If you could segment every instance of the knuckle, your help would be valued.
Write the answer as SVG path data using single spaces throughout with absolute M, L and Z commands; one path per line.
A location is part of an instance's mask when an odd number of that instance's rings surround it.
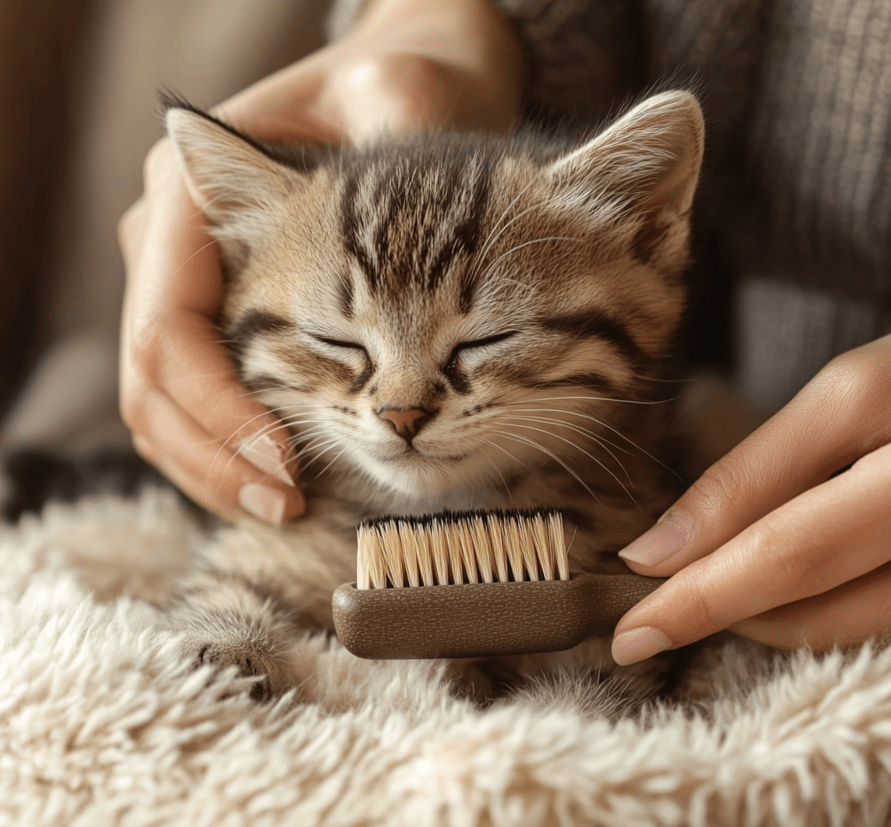
M 161 365 L 162 355 L 158 351 L 158 342 L 155 336 L 144 339 L 136 337 L 127 344 L 127 357 L 122 378 L 119 405 L 120 413 L 124 422 L 131 431 L 137 433 L 146 432 L 147 416 L 146 410 L 151 389 L 161 385 L 162 369 Z
M 712 466 L 705 471 L 695 485 L 696 509 L 705 515 L 724 513 L 727 506 L 741 501 L 741 497 L 745 497 L 746 487 L 745 475 L 738 463 L 734 464 L 727 461 L 722 461 Z
M 145 439 L 137 434 L 133 434 L 131 440 L 134 450 L 144 459 L 149 462 L 153 462 L 154 452 L 149 442 Z
M 145 417 L 145 402 L 143 394 L 130 388 L 122 389 L 119 402 L 120 414 L 125 424 L 134 434 L 134 443 L 138 434 L 144 431 Z M 141 455 L 146 455 L 136 446 Z
M 155 385 L 160 384 L 165 356 L 164 339 L 156 333 L 156 330 L 170 329 L 162 320 L 156 320 L 154 324 L 133 330 L 126 345 L 128 362 L 128 368 L 140 382 L 149 385 Z
M 172 144 L 169 139 L 163 138 L 154 144 L 146 156 L 143 166 L 143 174 L 146 190 L 150 189 L 155 182 L 167 179 L 171 169 L 176 163 Z
M 710 597 L 711 592 L 706 581 L 701 578 L 694 578 L 687 587 L 685 598 L 686 615 L 695 619 L 696 628 L 705 629 L 707 635 L 727 627 L 735 619 L 724 616 L 719 607 Z
M 874 399 L 877 393 L 891 393 L 891 364 L 883 353 L 870 352 L 865 347 L 839 355 L 830 361 L 818 376 L 819 390 L 848 402 L 858 402 L 868 399 Z
M 825 588 L 827 569 L 831 567 L 832 555 L 824 552 L 814 544 L 818 539 L 810 536 L 805 543 L 798 539 L 800 532 L 792 525 L 770 515 L 752 527 L 748 545 L 750 559 L 745 564 L 752 569 L 762 572 L 761 582 L 765 593 L 775 595 L 783 603 L 821 591 Z
M 121 217 L 117 226 L 117 235 L 119 247 L 122 251 L 126 252 L 130 249 L 132 240 L 136 232 L 136 228 L 142 222 L 142 202 L 138 201 L 131 206 Z

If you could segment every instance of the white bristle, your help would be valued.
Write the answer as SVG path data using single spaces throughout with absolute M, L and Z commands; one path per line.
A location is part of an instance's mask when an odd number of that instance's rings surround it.
M 471 541 L 475 554 L 480 580 L 485 583 L 493 583 L 492 556 L 492 545 L 486 523 L 481 517 L 477 516 L 470 521 L 470 529 Z
M 500 521 L 490 521 L 488 526 L 491 545 L 491 552 L 495 567 L 495 580 L 499 582 L 508 582 L 509 578 L 508 562 L 504 544 L 504 534 Z
M 385 557 L 387 544 L 379 531 L 373 530 L 369 534 L 369 543 L 365 551 L 365 579 L 368 584 L 367 588 L 387 588 L 387 569 Z
M 547 530 L 544 520 L 538 515 L 532 522 L 530 529 L 535 547 L 538 562 L 541 572 L 543 580 L 553 580 L 553 551 L 550 545 Z
M 537 549 L 535 547 L 531 521 L 522 521 L 520 526 L 525 578 L 536 582 L 539 578 L 539 574 Z
M 359 551 L 357 565 L 357 588 L 374 589 L 394 587 L 569 579 L 567 554 L 561 518 L 558 512 L 544 510 L 530 513 L 510 512 L 446 514 L 417 518 L 388 518 L 367 522 L 359 527 Z
M 385 589 L 387 581 L 392 585 L 401 587 L 404 581 L 402 569 L 404 556 L 400 550 L 398 542 L 394 542 L 397 529 L 391 525 L 385 524 L 378 527 L 377 535 L 378 548 L 380 548 L 382 567 L 372 567 L 372 581 L 374 588 L 382 588 L 375 583 L 383 581 Z M 374 572 L 380 570 L 379 577 L 375 577 Z
M 448 555 L 448 559 L 450 582 L 461 585 L 464 581 L 463 576 L 463 566 L 461 558 L 461 550 L 459 537 L 451 525 L 447 523 L 439 522 L 436 528 L 443 532 L 446 540 Z
M 432 555 L 435 572 L 435 582 L 440 584 L 449 582 L 449 557 L 448 550 L 449 548 L 448 539 L 445 531 L 441 529 L 439 521 L 434 521 L 434 528 L 429 532 L 430 540 L 430 551 Z
M 434 576 L 433 562 L 430 536 L 428 532 L 413 532 L 416 544 L 416 554 L 421 585 L 435 585 L 437 581 Z
M 549 544 L 554 551 L 554 559 L 556 564 L 558 580 L 569 580 L 568 559 L 568 552 L 565 545 L 565 539 L 562 526 L 562 521 L 557 513 L 553 512 L 549 514 L 547 521 Z
M 467 520 L 460 520 L 453 527 L 454 533 L 458 540 L 461 554 L 461 558 L 464 568 L 464 576 L 465 582 L 473 584 L 478 582 L 478 573 L 476 557 L 473 545 L 473 539 L 470 531 L 470 527 Z

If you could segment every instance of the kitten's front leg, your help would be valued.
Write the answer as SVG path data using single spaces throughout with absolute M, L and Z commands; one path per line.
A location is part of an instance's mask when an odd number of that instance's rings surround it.
M 299 685 L 309 678 L 300 653 L 300 643 L 308 633 L 332 631 L 331 598 L 334 588 L 355 575 L 355 519 L 340 505 L 332 508 L 317 500 L 304 519 L 283 530 L 248 521 L 223 531 L 204 552 L 202 565 L 195 568 L 184 584 L 169 617 L 174 628 L 186 633 L 186 655 L 198 665 L 211 663 L 221 669 L 234 665 L 244 676 L 263 676 L 251 694 L 261 700 Z
M 300 680 L 299 659 L 295 650 L 296 645 L 313 626 L 311 620 L 286 604 L 280 595 L 271 592 L 258 583 L 218 571 L 208 570 L 192 576 L 183 589 L 177 605 L 171 610 L 170 620 L 173 628 L 185 633 L 184 654 L 198 666 L 210 663 L 220 670 L 234 665 L 242 676 L 260 678 L 251 690 L 251 697 L 258 701 L 264 701 L 295 686 Z

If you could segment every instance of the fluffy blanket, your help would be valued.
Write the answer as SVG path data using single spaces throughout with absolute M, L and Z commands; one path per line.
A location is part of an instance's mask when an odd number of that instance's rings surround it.
M 714 641 L 697 656 L 684 699 L 612 721 L 598 715 L 582 693 L 572 693 L 573 676 L 482 710 L 450 692 L 441 664 L 361 661 L 324 637 L 307 637 L 302 650 L 315 675 L 298 691 L 265 706 L 249 700 L 249 681 L 229 675 L 215 681 L 180 658 L 175 634 L 165 631 L 148 599 L 185 565 L 192 528 L 172 495 L 148 490 L 137 500 L 95 499 L 73 507 L 51 506 L 43 516 L 0 531 L 0 824 L 37 826 L 308 825 L 524 825 L 783 825 L 886 825 L 891 823 L 891 650 L 782 657 L 734 640 Z

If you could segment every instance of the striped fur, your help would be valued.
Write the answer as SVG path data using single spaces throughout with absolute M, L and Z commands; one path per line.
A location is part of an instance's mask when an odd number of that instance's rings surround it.
M 353 577 L 355 549 L 348 529 L 360 520 L 386 513 L 417 513 L 439 509 L 559 507 L 573 535 L 570 558 L 576 569 L 618 570 L 614 552 L 647 527 L 676 494 L 677 484 L 665 466 L 672 442 L 670 366 L 671 344 L 683 310 L 690 213 L 702 152 L 702 119 L 694 97 L 675 91 L 646 100 L 597 136 L 574 144 L 533 136 L 429 135 L 311 157 L 254 143 L 196 110 L 176 105 L 167 112 L 168 127 L 193 190 L 220 241 L 229 283 L 222 321 L 244 384 L 269 406 L 290 430 L 308 487 L 309 515 L 268 542 L 261 560 L 247 558 L 237 547 L 253 529 L 238 526 L 221 543 L 214 563 L 229 585 L 276 573 L 279 598 L 256 610 L 256 590 L 233 600 L 253 623 L 276 603 L 328 627 L 331 586 Z M 191 593 L 224 588 L 224 579 L 211 577 Z

